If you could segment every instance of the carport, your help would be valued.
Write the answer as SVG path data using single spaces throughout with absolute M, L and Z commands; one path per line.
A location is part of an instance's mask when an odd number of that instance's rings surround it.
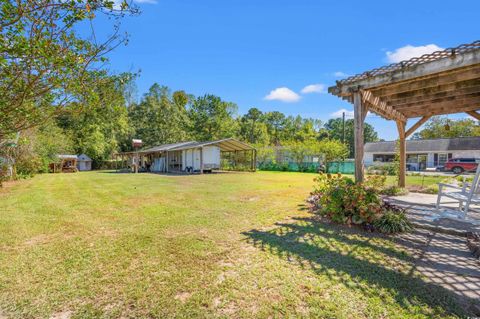
M 209 171 L 220 168 L 220 161 L 222 156 L 238 159 L 240 155 L 249 162 L 249 170 L 256 171 L 256 149 L 249 145 L 233 138 L 220 139 L 222 140 L 201 142 L 193 141 L 182 142 L 170 144 L 165 144 L 137 151 L 120 153 L 114 155 L 114 159 L 117 164 L 120 157 L 121 166 L 131 166 L 135 172 L 135 167 L 146 171 L 167 172 L 199 172 L 201 175 L 205 171 Z M 233 169 L 238 168 L 235 161 Z

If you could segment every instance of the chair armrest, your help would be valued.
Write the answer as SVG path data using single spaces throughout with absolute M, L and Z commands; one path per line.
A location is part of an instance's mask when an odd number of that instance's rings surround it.
M 455 188 L 453 189 L 463 190 L 463 188 L 458 186 L 458 185 L 449 184 L 443 183 L 438 183 L 439 189 L 439 190 L 444 187 Z

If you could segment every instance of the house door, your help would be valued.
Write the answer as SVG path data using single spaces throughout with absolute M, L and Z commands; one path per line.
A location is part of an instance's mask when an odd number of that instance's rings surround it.
M 427 164 L 427 154 L 419 154 L 418 157 L 418 167 L 419 171 L 421 171 L 426 170 Z

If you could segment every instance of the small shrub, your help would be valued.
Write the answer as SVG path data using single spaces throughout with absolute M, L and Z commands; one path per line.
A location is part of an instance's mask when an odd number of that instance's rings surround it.
M 365 179 L 364 186 L 368 188 L 371 188 L 377 191 L 379 191 L 384 188 L 386 181 L 386 175 L 370 175 L 372 176 L 367 176 Z
M 345 177 L 340 174 L 334 175 L 321 173 L 315 180 L 317 185 L 311 197 L 310 202 L 315 210 L 320 214 L 329 218 L 334 222 L 343 223 L 352 223 L 357 224 L 370 223 L 376 219 L 381 215 L 381 201 L 376 189 L 366 184 L 355 184 L 352 179 Z M 371 183 L 377 185 L 377 181 Z
M 320 173 L 316 179 L 315 177 L 316 186 L 310 197 L 307 201 L 311 206 L 311 210 L 338 223 L 362 225 L 364 229 L 372 231 L 375 229 L 375 225 L 379 220 L 384 219 L 379 225 L 379 230 L 387 232 L 407 231 L 409 225 L 408 221 L 404 222 L 402 218 L 405 217 L 403 210 L 382 200 L 379 194 L 379 190 L 384 188 L 385 176 L 373 176 L 369 178 L 363 183 L 354 183 L 352 179 L 345 177 L 340 174 L 333 175 Z M 384 217 L 386 212 L 395 213 L 401 217 Z M 397 227 L 397 221 L 404 223 Z
M 413 226 L 407 218 L 405 213 L 403 212 L 388 210 L 378 220 L 374 221 L 374 225 L 377 230 L 383 233 L 395 233 L 408 232 L 412 230 Z
M 383 195 L 392 196 L 397 196 L 406 195 L 409 193 L 407 189 L 396 186 L 390 186 L 388 187 L 384 188 L 379 192 Z
M 423 191 L 420 192 L 424 193 L 429 194 L 438 194 L 439 188 L 437 184 L 432 184 L 421 190 Z
M 395 162 L 387 163 L 379 163 L 377 162 L 367 168 L 368 173 L 374 173 L 384 175 L 394 176 L 396 175 L 398 170 L 398 166 Z

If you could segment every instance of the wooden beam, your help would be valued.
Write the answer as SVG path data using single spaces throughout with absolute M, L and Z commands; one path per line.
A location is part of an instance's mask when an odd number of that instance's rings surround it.
M 363 108 L 364 108 L 363 104 L 362 93 L 359 91 L 353 94 L 354 98 L 354 134 L 355 156 L 355 182 L 359 183 L 363 182 L 364 178 L 364 167 L 363 163 L 364 149 L 364 138 L 363 134 L 364 124 L 364 119 L 363 115 L 364 111 Z
M 447 101 L 439 103 L 428 105 L 430 106 L 416 107 L 412 106 L 412 107 L 399 110 L 408 118 L 419 117 L 426 115 L 439 115 L 448 114 L 459 113 L 476 110 L 480 110 L 480 97 L 475 99 L 454 101 Z
M 469 94 L 458 96 L 451 96 L 432 99 L 420 102 L 416 102 L 400 104 L 390 105 L 396 110 L 401 111 L 405 109 L 412 108 L 420 108 L 424 109 L 429 106 L 437 105 L 441 103 L 450 103 L 454 104 L 467 103 L 478 103 L 480 100 L 480 91 L 476 91 L 476 92 Z
M 388 94 L 381 95 L 383 90 L 374 90 L 376 89 L 371 90 L 374 95 L 378 96 L 386 101 L 393 101 L 399 99 L 415 97 L 420 96 L 428 96 L 439 93 L 443 92 L 444 93 L 454 92 L 460 89 L 465 89 L 473 87 L 478 87 L 480 84 L 480 77 L 476 77 L 476 78 L 464 81 L 454 82 L 448 82 L 450 83 L 434 86 L 430 86 L 414 89 L 410 91 L 397 93 Z
M 479 121 L 480 121 L 480 114 L 475 111 L 467 111 L 466 113 L 473 117 Z
M 372 111 L 380 113 L 384 115 L 389 119 L 395 120 L 399 120 L 405 122 L 406 120 L 405 116 L 383 101 L 379 98 L 373 95 L 370 91 L 366 91 L 362 90 L 360 92 L 363 103 L 368 103 Z
M 165 166 L 165 172 L 169 173 L 167 172 L 169 172 L 169 152 L 167 151 L 166 150 Z
M 415 79 L 409 82 L 394 82 L 386 83 L 385 85 L 370 89 L 375 96 L 381 97 L 410 92 L 413 91 L 438 87 L 445 85 L 450 85 L 459 82 L 474 80 L 480 78 L 480 65 L 476 66 L 472 66 L 467 68 L 462 68 L 449 72 L 436 74 Z
M 415 95 L 410 97 L 400 98 L 397 99 L 383 98 L 388 104 L 395 108 L 398 105 L 423 103 L 423 104 L 431 102 L 431 101 L 446 100 L 450 98 L 465 98 L 476 94 L 480 92 L 480 84 L 477 86 L 473 86 L 465 88 L 460 88 L 454 91 L 443 91 L 432 94 Z
M 203 174 L 204 173 L 203 164 L 203 147 L 201 147 L 200 150 L 200 174 Z
M 399 167 L 398 186 L 404 188 L 406 184 L 405 182 L 406 176 L 405 178 L 406 172 L 405 173 L 406 167 L 406 138 L 405 127 L 406 123 L 401 121 L 396 121 L 398 131 L 399 135 L 399 150 L 400 156 L 399 161 L 400 159 Z
M 477 110 L 480 104 L 480 96 L 477 97 L 473 97 L 461 99 L 455 99 L 433 103 L 416 105 L 414 104 L 407 106 L 402 105 L 397 108 L 398 112 L 403 112 L 401 113 L 408 117 L 414 117 L 406 115 L 412 113 L 420 114 L 416 116 L 435 115 L 439 112 L 445 111 L 449 113 L 460 113 L 468 111 Z
M 395 83 L 403 82 L 405 83 L 414 82 L 421 78 L 425 78 L 432 77 L 432 74 L 440 74 L 463 69 L 469 69 L 480 64 L 480 49 L 451 56 L 436 60 L 402 68 L 376 75 L 368 76 L 365 78 L 346 83 L 338 82 L 336 86 L 328 88 L 328 92 L 333 94 L 339 96 L 352 94 L 352 90 L 363 89 L 369 89 Z
M 432 117 L 428 115 L 427 115 L 425 116 L 424 116 L 411 127 L 405 132 L 405 138 L 408 138 L 411 134 L 415 132 L 415 130 L 419 128 L 422 125 L 429 119 Z

